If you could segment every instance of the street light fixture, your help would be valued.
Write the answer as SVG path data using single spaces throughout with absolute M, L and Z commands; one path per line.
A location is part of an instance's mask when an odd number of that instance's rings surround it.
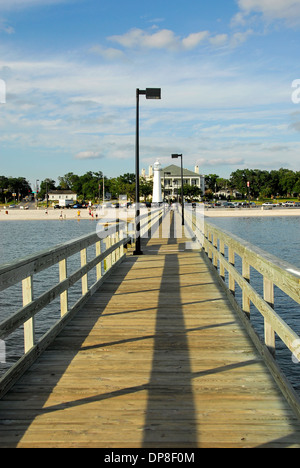
M 184 225 L 184 205 L 183 188 L 183 167 L 182 154 L 173 154 L 171 155 L 172 159 L 182 158 L 181 159 L 181 193 L 182 211 L 182 225 Z
M 161 99 L 161 88 L 147 88 L 144 90 L 136 89 L 136 153 L 135 157 L 136 161 L 136 201 L 135 220 L 136 242 L 136 247 L 133 255 L 142 255 L 143 253 L 141 250 L 140 225 L 140 198 L 139 175 L 139 121 L 139 95 L 145 95 L 147 99 Z

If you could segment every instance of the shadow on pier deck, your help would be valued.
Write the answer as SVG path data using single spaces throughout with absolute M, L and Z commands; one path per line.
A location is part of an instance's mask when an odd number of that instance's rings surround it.
M 186 239 L 173 237 L 171 228 L 171 237 L 166 239 L 155 237 L 143 245 L 144 255 L 137 257 L 128 255 L 126 259 L 30 369 L 0 402 L 0 447 L 70 447 L 141 448 L 254 447 L 300 447 L 300 423 L 277 388 L 262 359 L 244 330 L 222 289 L 218 285 L 207 266 L 200 251 L 184 249 Z

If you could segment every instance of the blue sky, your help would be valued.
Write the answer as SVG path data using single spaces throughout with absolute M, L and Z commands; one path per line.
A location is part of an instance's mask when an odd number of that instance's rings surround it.
M 140 100 L 140 166 L 147 169 L 158 157 L 163 165 L 171 164 L 171 153 L 183 153 L 185 167 L 192 169 L 198 164 L 203 174 L 215 173 L 227 178 L 236 169 L 251 168 L 270 170 L 282 167 L 299 170 L 300 138 L 300 82 L 292 89 L 292 83 L 299 78 L 300 0 L 170 0 L 145 2 L 126 0 L 0 0 L 0 78 L 6 86 L 5 103 L 0 104 L 0 175 L 26 177 L 32 184 L 36 179 L 57 178 L 71 171 L 80 175 L 88 171 L 102 171 L 109 177 L 135 171 L 135 88 L 161 87 L 162 101 Z

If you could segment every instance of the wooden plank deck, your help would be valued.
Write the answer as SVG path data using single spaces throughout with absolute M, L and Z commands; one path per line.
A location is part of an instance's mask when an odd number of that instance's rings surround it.
M 216 283 L 198 251 L 184 251 L 185 239 L 165 239 L 153 238 L 144 248 L 144 255 L 139 257 L 128 256 L 124 262 L 10 392 L 0 402 L 0 447 L 88 447 L 121 448 L 273 447 L 300 447 L 300 424 L 278 390 L 264 363 L 246 334 L 224 293 Z

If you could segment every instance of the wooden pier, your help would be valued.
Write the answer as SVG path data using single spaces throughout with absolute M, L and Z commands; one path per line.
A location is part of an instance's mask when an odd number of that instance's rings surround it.
M 123 260 L 45 350 L 0 401 L 0 447 L 37 448 L 41 447 L 151 448 L 240 448 L 244 447 L 289 448 L 300 448 L 300 424 L 299 419 L 280 391 L 265 362 L 250 338 L 234 307 L 209 266 L 203 251 L 187 249 L 186 238 L 175 238 L 171 235 L 168 239 L 156 236 L 142 242 L 144 255 L 134 257 L 129 251 Z M 174 212 L 172 223 L 178 215 Z

